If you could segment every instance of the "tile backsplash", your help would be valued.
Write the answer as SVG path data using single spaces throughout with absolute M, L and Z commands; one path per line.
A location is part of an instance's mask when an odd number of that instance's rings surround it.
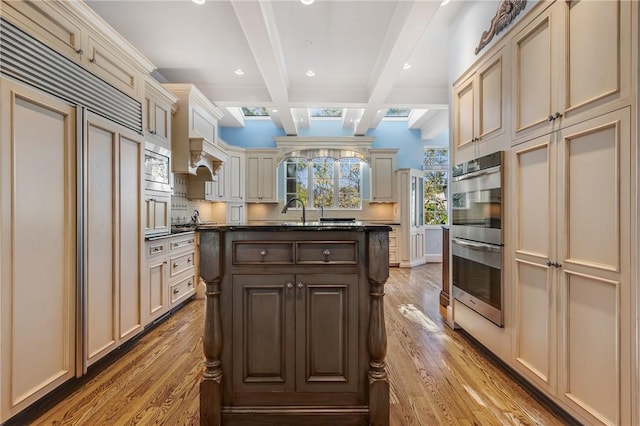
M 193 200 L 187 198 L 187 191 L 188 179 L 187 175 L 175 173 L 174 177 L 173 194 L 171 198 L 171 220 L 172 224 L 181 224 L 190 222 L 195 210 L 199 210 L 201 221 L 213 221 L 211 214 L 211 203 L 205 201 Z

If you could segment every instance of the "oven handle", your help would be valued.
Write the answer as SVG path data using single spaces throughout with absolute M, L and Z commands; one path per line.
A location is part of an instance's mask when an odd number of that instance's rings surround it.
M 501 246 L 497 246 L 481 243 L 473 242 L 453 237 L 452 240 L 453 243 L 466 247 L 470 249 L 490 252 L 501 253 Z
M 494 167 L 477 171 L 454 177 L 453 181 L 460 181 L 469 179 L 480 176 L 487 175 L 495 173 L 499 173 L 500 171 L 501 166 L 496 166 Z

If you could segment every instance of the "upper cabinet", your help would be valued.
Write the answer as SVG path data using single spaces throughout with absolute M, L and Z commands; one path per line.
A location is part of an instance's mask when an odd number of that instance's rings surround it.
M 544 10 L 515 36 L 512 41 L 513 66 L 512 71 L 512 93 L 513 139 L 521 141 L 550 132 L 560 127 L 576 123 L 628 104 L 631 93 L 631 41 L 632 1 L 556 1 Z
M 371 202 L 387 203 L 396 201 L 394 182 L 394 178 L 395 174 L 397 149 L 380 149 L 378 150 L 371 150 Z
M 240 149 L 229 147 L 227 147 L 227 162 L 224 168 L 225 179 L 224 177 L 225 186 L 224 193 L 225 191 L 227 201 L 241 202 L 245 202 L 245 188 L 246 178 L 245 153 L 244 149 Z
M 144 95 L 143 77 L 156 68 L 123 38 L 107 25 L 87 6 L 82 2 L 57 2 L 16 0 L 14 1 L 2 1 L 1 13 L 3 17 L 55 50 L 83 67 L 129 96 L 141 100 Z
M 454 84 L 452 104 L 453 108 L 453 142 L 456 149 L 470 149 L 477 144 L 477 152 L 473 152 L 474 156 L 479 155 L 480 151 L 494 151 L 500 148 L 489 142 L 504 134 L 505 124 L 505 95 L 506 89 L 504 48 L 501 48 L 474 67 Z
M 218 121 L 222 116 L 221 112 L 192 84 L 164 84 L 163 86 L 177 97 L 177 110 L 173 117 L 172 136 L 172 171 L 176 173 L 183 173 L 203 176 L 205 180 L 212 181 L 220 166 L 226 162 L 227 155 L 222 146 L 217 140 L 217 133 Z
M 277 170 L 278 166 L 277 157 L 277 150 L 273 149 L 271 150 L 255 150 L 247 151 L 246 158 L 246 202 L 277 203 Z
M 152 141 L 161 146 L 167 149 L 171 150 L 171 133 L 172 109 L 177 101 L 176 97 L 165 89 L 151 77 L 148 77 L 145 82 L 145 103 L 144 118 L 143 122 L 146 140 Z

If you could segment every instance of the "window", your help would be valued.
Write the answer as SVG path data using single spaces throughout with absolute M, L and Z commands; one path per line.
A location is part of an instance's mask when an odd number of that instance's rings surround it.
M 299 158 L 289 158 L 286 163 L 286 200 L 296 197 L 303 201 L 306 207 L 342 209 L 360 209 L 362 201 L 361 188 L 361 161 L 357 158 L 342 158 L 338 160 L 331 158 L 317 158 L 310 160 Z
M 426 225 L 440 225 L 448 223 L 447 206 L 447 195 L 448 173 L 449 161 L 447 148 L 425 148 L 425 154 L 423 166 L 424 174 L 424 216 Z
M 263 107 L 242 107 L 241 109 L 244 116 L 247 117 L 268 117 L 269 115 L 267 108 Z

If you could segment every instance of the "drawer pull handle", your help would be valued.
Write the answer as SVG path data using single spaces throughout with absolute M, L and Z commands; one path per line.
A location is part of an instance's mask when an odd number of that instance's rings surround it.
M 180 290 L 177 288 L 176 287 L 173 291 L 174 295 L 175 294 L 179 293 Z
M 323 252 L 323 255 L 326 257 L 330 256 L 331 252 L 329 249 L 325 249 Z
M 180 245 L 177 243 L 173 243 L 172 246 L 174 248 L 176 248 Z
M 268 253 L 269 252 L 265 249 L 261 249 L 263 250 L 260 250 L 259 254 L 263 257 L 267 255 Z
M 304 288 L 304 284 L 302 282 L 298 282 L 297 286 L 299 289 L 303 289 Z
M 192 258 L 188 258 L 187 261 L 189 263 L 193 262 L 192 261 Z
M 96 62 L 95 56 L 94 58 L 89 59 L 89 62 L 93 64 Z
M 288 289 L 292 289 L 293 287 L 293 283 L 289 282 L 286 284 L 286 286 Z
M 174 268 L 176 268 L 180 265 L 176 262 L 174 262 L 173 265 Z

